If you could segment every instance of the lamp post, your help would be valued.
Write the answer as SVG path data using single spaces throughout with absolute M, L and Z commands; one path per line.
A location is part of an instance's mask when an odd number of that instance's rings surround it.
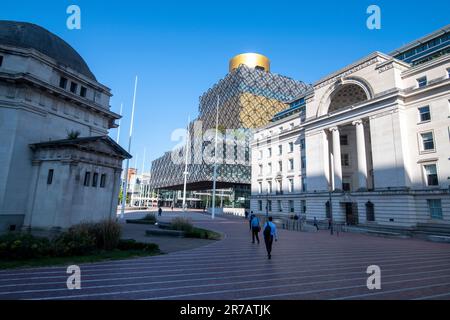
M 333 218 L 332 201 L 332 193 L 331 188 L 330 186 L 329 195 L 329 206 L 330 222 L 330 234 L 333 235 Z

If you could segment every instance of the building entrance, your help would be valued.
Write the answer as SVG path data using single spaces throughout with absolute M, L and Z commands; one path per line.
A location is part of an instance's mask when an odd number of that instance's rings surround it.
M 349 225 L 357 225 L 358 223 L 358 210 L 357 203 L 348 202 L 343 204 L 345 210 L 346 224 Z

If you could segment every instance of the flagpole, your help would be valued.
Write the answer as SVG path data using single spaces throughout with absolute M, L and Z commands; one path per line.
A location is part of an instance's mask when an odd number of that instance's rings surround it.
M 184 212 L 186 209 L 186 192 L 187 186 L 188 166 L 189 151 L 190 145 L 190 134 L 189 130 L 190 116 L 188 116 L 187 132 L 186 137 L 186 143 L 185 162 L 184 178 L 183 193 L 183 201 L 182 206 Z
M 140 199 L 139 205 L 140 207 L 142 202 L 143 203 L 142 197 L 143 195 L 143 186 L 144 174 L 145 162 L 146 152 L 146 148 L 144 148 L 144 153 L 143 157 L 141 177 L 140 186 L 140 195 L 139 193 Z
M 135 81 L 134 94 L 133 98 L 132 111 L 130 129 L 129 136 L 128 149 L 128 153 L 132 152 L 131 151 L 132 134 L 133 130 L 134 118 L 135 106 L 136 98 L 136 94 L 138 81 L 138 77 L 136 75 Z M 127 159 L 126 164 L 125 179 L 124 192 L 122 195 L 122 199 L 123 197 L 124 201 L 122 201 L 122 208 L 120 218 L 122 219 L 124 218 L 125 206 L 127 197 L 128 187 L 128 179 L 129 163 L 129 159 Z
M 213 182 L 213 188 L 212 209 L 212 219 L 215 219 L 215 204 L 216 190 L 217 170 L 217 156 L 218 136 L 218 126 L 219 110 L 219 106 L 220 98 L 218 94 L 217 98 L 216 119 L 216 123 L 215 144 L 214 161 Z

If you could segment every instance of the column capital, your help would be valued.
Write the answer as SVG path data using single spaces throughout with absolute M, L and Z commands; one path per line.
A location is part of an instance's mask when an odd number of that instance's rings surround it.
M 338 126 L 332 126 L 334 127 L 330 127 L 328 130 L 332 132 L 335 131 L 339 131 L 339 130 Z
M 352 125 L 356 126 L 359 125 L 363 125 L 364 121 L 361 119 L 359 119 L 354 121 L 353 120 Z

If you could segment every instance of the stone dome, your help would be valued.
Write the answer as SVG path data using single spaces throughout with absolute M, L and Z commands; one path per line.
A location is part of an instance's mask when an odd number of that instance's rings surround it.
M 88 66 L 81 56 L 66 42 L 59 37 L 45 29 L 37 25 L 31 23 L 11 21 L 0 20 L 0 45 L 6 45 L 30 49 L 34 49 L 56 60 L 58 64 L 68 67 L 89 78 L 96 81 L 94 74 L 90 70 Z

